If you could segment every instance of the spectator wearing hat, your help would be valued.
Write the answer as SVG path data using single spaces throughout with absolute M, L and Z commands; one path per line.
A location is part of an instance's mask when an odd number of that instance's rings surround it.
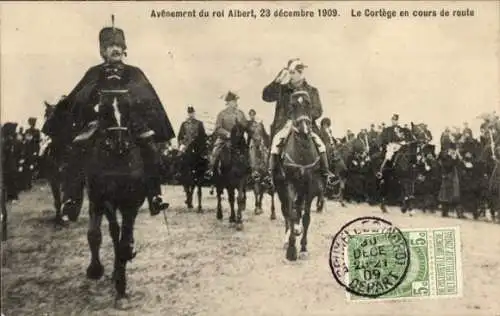
M 157 215 L 162 210 L 168 208 L 168 203 L 164 203 L 161 196 L 161 190 L 160 165 L 161 161 L 157 143 L 170 141 L 175 135 L 172 126 L 163 106 L 151 84 L 141 69 L 124 63 L 123 59 L 126 55 L 127 47 L 123 30 L 114 26 L 114 19 L 112 15 L 112 26 L 103 28 L 99 33 L 99 44 L 100 54 L 104 62 L 89 69 L 78 84 L 67 96 L 58 103 L 51 118 L 47 120 L 43 127 L 42 131 L 53 139 L 58 139 L 62 146 L 68 146 L 72 141 L 85 142 L 93 136 L 99 124 L 114 121 L 114 116 L 108 117 L 116 108 L 120 109 L 121 119 L 128 118 L 127 122 L 142 149 L 141 153 L 145 166 L 146 179 L 145 184 L 151 215 Z M 72 149 L 64 177 L 63 215 L 83 197 L 83 165 L 79 152 Z M 113 92 L 102 94 L 106 91 L 127 91 L 120 94 Z M 115 99 L 118 106 L 112 106 Z M 122 126 L 124 122 L 115 122 Z M 80 134 L 73 140 L 74 136 Z
M 195 110 L 193 106 L 188 106 L 187 109 L 188 118 L 181 124 L 177 138 L 179 147 L 179 151 L 183 152 L 192 145 L 199 149 L 201 148 L 203 152 L 206 147 L 206 139 L 207 137 L 203 122 L 195 118 Z
M 212 152 L 209 158 L 209 164 L 207 172 L 207 177 L 212 177 L 219 158 L 220 153 L 223 145 L 228 143 L 230 139 L 230 134 L 232 129 L 236 124 L 237 122 L 247 127 L 248 125 L 248 121 L 243 111 L 238 108 L 238 102 L 239 96 L 235 93 L 231 91 L 228 91 L 223 99 L 226 103 L 226 108 L 219 112 L 217 116 L 214 131 L 216 138 Z

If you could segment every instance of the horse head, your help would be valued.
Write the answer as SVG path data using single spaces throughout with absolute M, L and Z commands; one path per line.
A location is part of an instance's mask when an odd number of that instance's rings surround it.
M 44 101 L 45 108 L 44 115 L 44 119 L 46 120 L 51 117 L 54 113 L 57 105 L 53 105 L 49 103 L 46 101 Z
M 293 124 L 293 129 L 296 133 L 305 137 L 310 135 L 312 131 L 312 124 L 313 122 L 310 114 L 311 110 L 311 101 L 309 95 L 306 91 L 297 91 L 291 95 L 290 110 L 291 111 L 290 116 L 292 120 Z
M 247 147 L 247 142 L 245 138 L 245 134 L 247 131 L 247 127 L 237 120 L 230 132 L 230 140 L 231 148 L 238 149 L 243 149 Z
M 99 92 L 100 97 L 100 101 L 94 110 L 97 110 L 99 119 L 98 127 L 103 138 L 101 144 L 104 149 L 113 155 L 122 156 L 129 154 L 130 150 L 135 147 L 135 143 L 126 122 L 130 111 L 130 101 L 128 91 L 124 90 L 103 90 Z M 124 101 L 119 107 L 118 99 Z M 121 126 L 122 122 L 126 126 Z

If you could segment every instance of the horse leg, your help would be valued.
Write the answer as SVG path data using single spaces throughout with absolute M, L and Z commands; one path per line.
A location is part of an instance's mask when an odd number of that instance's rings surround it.
M 241 184 L 237 191 L 237 212 L 236 225 L 236 229 L 240 231 L 243 229 L 242 212 L 245 208 L 245 191 L 244 193 L 245 188 L 245 184 Z
M 227 189 L 228 193 L 228 200 L 230 208 L 230 216 L 229 221 L 230 223 L 234 223 L 236 222 L 235 205 L 235 189 L 232 187 L 231 187 Z
M 88 243 L 90 249 L 91 255 L 91 260 L 86 272 L 87 278 L 95 280 L 99 279 L 103 276 L 104 272 L 104 268 L 100 261 L 99 254 L 100 249 L 102 241 L 102 237 L 101 226 L 103 214 L 102 212 L 101 205 L 96 205 L 91 201 L 89 204 L 89 223 L 87 235 Z
M 197 186 L 197 190 L 198 206 L 198 213 L 202 213 L 203 212 L 202 205 L 202 188 L 201 184 L 198 183 Z
M 192 209 L 193 207 L 192 203 L 193 195 L 194 188 L 190 185 L 184 185 L 185 190 L 186 194 L 186 200 L 185 202 L 188 209 Z
M 7 204 L 6 200 L 7 200 L 6 196 L 5 187 L 2 188 L 1 206 L 1 210 L 2 220 L 1 218 L 2 226 L 2 241 L 6 241 L 7 239 L 7 217 L 8 219 L 7 210 Z
M 221 189 L 217 188 L 217 215 L 216 215 L 218 220 L 222 220 L 223 218 L 222 208 L 221 197 L 223 190 L 224 189 Z
M 116 278 L 116 271 L 118 267 L 119 263 L 118 256 L 117 258 L 116 254 L 119 250 L 120 231 L 120 227 L 118 223 L 116 211 L 112 206 L 108 206 L 107 211 L 106 209 L 105 215 L 108 221 L 109 230 L 110 236 L 112 240 L 114 252 L 115 253 L 114 268 L 112 275 L 113 282 Z
M 292 261 L 297 261 L 296 235 L 297 236 L 297 214 L 295 211 L 295 206 L 296 208 L 295 202 L 296 194 L 294 189 L 290 183 L 287 187 L 287 214 L 286 219 L 288 223 L 288 228 L 289 232 L 287 249 L 286 256 L 287 260 Z
M 126 290 L 127 283 L 126 272 L 126 268 L 127 262 L 132 260 L 137 255 L 134 251 L 134 235 L 133 235 L 136 216 L 137 216 L 138 208 L 134 207 L 130 207 L 121 210 L 122 216 L 121 238 L 119 242 L 118 252 L 115 252 L 115 258 L 118 257 L 118 265 L 115 271 L 115 287 L 117 294 L 116 298 L 117 300 L 128 297 Z
M 274 194 L 275 196 L 274 191 L 270 193 L 271 199 L 271 212 L 270 219 L 272 220 L 276 220 L 275 205 Z
M 255 209 L 254 211 L 255 215 L 259 215 L 262 214 L 262 206 L 261 204 L 263 192 L 262 193 L 262 188 L 260 184 L 256 182 L 254 184 L 255 205 Z
M 301 245 L 300 258 L 303 259 L 307 259 L 308 255 L 307 246 L 307 238 L 308 230 L 310 222 L 310 214 L 312 201 L 312 197 L 308 197 L 306 201 L 305 202 L 304 209 L 304 213 L 302 216 L 303 234 L 301 240 Z
M 346 179 L 340 179 L 339 184 L 339 202 L 342 207 L 346 207 L 344 194 L 345 190 L 345 187 Z

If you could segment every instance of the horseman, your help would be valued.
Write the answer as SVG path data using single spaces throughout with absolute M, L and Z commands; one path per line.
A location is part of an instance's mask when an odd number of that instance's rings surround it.
M 313 124 L 313 130 L 311 133 L 320 155 L 320 164 L 321 172 L 326 178 L 334 175 L 329 171 L 328 158 L 326 152 L 326 147 L 321 139 L 318 135 L 319 130 L 315 122 L 321 116 L 323 111 L 317 88 L 309 85 L 305 78 L 304 71 L 306 67 L 300 59 L 291 59 L 288 63 L 286 68 L 282 69 L 274 80 L 263 89 L 262 99 L 266 102 L 276 102 L 276 107 L 274 120 L 271 127 L 271 132 L 272 142 L 269 168 L 272 175 L 276 168 L 278 159 L 280 152 L 280 148 L 291 131 L 292 127 L 292 122 L 290 118 L 292 94 L 302 91 L 310 105 L 310 114 Z
M 66 136 L 65 143 L 85 143 L 92 138 L 101 123 L 101 119 L 109 113 L 101 113 L 97 110 L 106 106 L 111 109 L 128 108 L 128 112 L 117 115 L 116 120 L 120 121 L 124 118 L 129 117 L 129 128 L 140 146 L 146 174 L 146 188 L 151 216 L 157 215 L 161 210 L 168 208 L 168 203 L 163 202 L 161 195 L 161 181 L 158 170 L 161 159 L 155 143 L 168 141 L 173 138 L 175 134 L 163 106 L 150 82 L 140 69 L 124 63 L 123 58 L 126 54 L 126 44 L 123 30 L 114 26 L 114 17 L 112 16 L 113 27 L 104 27 L 99 34 L 100 54 L 104 62 L 89 69 L 70 94 L 58 104 L 51 119 L 47 120 L 43 130 L 48 136 L 60 138 Z M 69 159 L 64 183 L 63 214 L 67 209 L 75 203 L 82 187 L 77 188 L 71 183 L 81 183 L 83 176 L 83 167 L 78 156 L 77 151 L 73 150 Z M 75 132 L 80 134 L 73 140 Z
M 207 175 L 210 179 L 213 176 L 215 167 L 216 167 L 222 148 L 228 145 L 230 138 L 230 133 L 234 126 L 238 123 L 242 124 L 246 129 L 248 125 L 248 122 L 244 112 L 238 108 L 238 102 L 239 96 L 232 91 L 228 91 L 224 98 L 227 107 L 217 114 L 214 132 L 216 138 L 212 152 L 210 156 L 208 169 L 207 171 Z
M 177 139 L 179 147 L 179 151 L 183 152 L 192 145 L 196 146 L 196 148 L 201 148 L 203 153 L 206 146 L 206 139 L 207 137 L 203 122 L 195 118 L 195 110 L 193 106 L 188 106 L 187 110 L 188 118 L 181 124 Z

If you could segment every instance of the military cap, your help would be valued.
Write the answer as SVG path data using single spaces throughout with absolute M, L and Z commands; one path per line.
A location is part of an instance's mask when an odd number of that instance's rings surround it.
M 114 44 L 120 46 L 124 49 L 127 48 L 124 34 L 123 30 L 114 26 L 114 15 L 112 15 L 112 27 L 105 27 L 100 31 L 99 36 L 99 40 L 100 48 L 103 49 L 109 46 Z
M 188 106 L 187 109 L 187 113 L 194 113 L 195 111 L 194 107 L 192 106 Z
M 303 69 L 307 67 L 299 58 L 293 58 L 295 59 L 290 59 L 287 64 L 288 71 L 289 70 L 295 70 L 300 71 L 305 70 Z
M 399 115 L 397 114 L 393 114 L 392 118 L 390 119 L 393 120 L 399 120 Z
M 224 98 L 225 102 L 227 102 L 239 99 L 238 95 L 237 95 L 233 92 L 232 91 L 228 91 Z
M 308 92 L 303 90 L 299 90 L 291 94 L 290 99 L 291 101 L 289 102 L 294 103 L 305 104 L 303 103 L 311 104 L 311 102 L 310 97 Z

